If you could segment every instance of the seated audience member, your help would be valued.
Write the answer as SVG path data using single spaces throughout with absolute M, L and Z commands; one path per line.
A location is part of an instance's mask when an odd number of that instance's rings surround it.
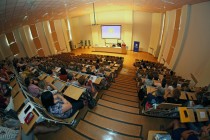
M 27 77 L 26 79 L 25 77 L 25 84 L 28 89 L 29 93 L 34 97 L 39 98 L 41 94 L 41 89 L 36 85 L 38 85 L 38 81 L 40 81 L 36 78 Z
M 210 125 L 206 126 L 203 126 L 199 132 L 197 132 L 188 128 L 187 127 L 186 125 L 182 123 L 178 120 L 174 120 L 168 125 L 169 126 L 165 129 L 168 130 L 172 129 L 172 131 L 171 135 L 173 140 L 200 140 L 198 139 L 203 140 L 208 140 L 209 138 Z M 198 137 L 199 135 L 200 137 L 200 138 Z
M 0 95 L 0 109 L 5 109 L 9 103 L 9 98 L 5 98 L 4 96 Z
M 165 87 L 167 83 L 166 79 L 166 75 L 164 75 L 162 80 L 162 84 L 161 82 L 163 88 L 165 88 Z
M 48 127 L 42 124 L 37 124 L 27 135 L 23 132 L 21 127 L 20 124 L 19 120 L 13 119 L 10 118 L 10 119 L 5 120 L 0 127 L 0 133 L 1 131 L 0 139 L 3 140 L 34 140 L 35 138 L 35 136 L 34 135 L 46 133 L 55 132 L 62 128 L 58 126 L 54 126 Z M 12 121 L 12 125 L 11 123 Z
M 10 82 L 10 80 L 9 76 L 6 72 L 1 66 L 0 69 L 0 83 L 2 83 L 6 84 Z
M 172 95 L 172 97 L 167 97 L 167 99 L 166 99 L 168 103 L 181 104 L 182 104 L 182 101 L 179 99 L 181 95 L 181 93 L 179 89 L 174 89 Z
M 154 85 L 153 76 L 150 74 L 149 73 L 146 79 L 145 78 L 144 84 L 147 86 L 153 86 Z
M 169 125 L 166 130 L 172 129 L 172 134 L 171 132 L 172 139 L 177 140 L 182 140 L 180 139 L 189 140 L 198 140 L 197 136 L 195 135 L 199 134 L 197 132 L 192 130 L 188 130 L 186 126 L 184 126 L 186 125 L 179 122 L 181 121 L 175 120 L 173 121 L 169 124 Z
M 86 88 L 88 92 L 90 92 L 93 97 L 97 92 L 94 86 L 93 85 L 92 81 L 91 80 L 87 81 L 86 80 L 84 76 L 81 76 L 78 80 L 78 81 L 80 84 L 82 86 Z
M 95 75 L 95 73 L 91 71 L 91 68 L 89 67 L 87 68 L 86 69 L 86 74 Z
M 57 89 L 53 84 L 45 82 L 44 80 L 40 80 L 38 83 L 38 87 L 41 89 L 42 89 L 43 92 L 47 91 L 51 91 L 53 93 L 51 94 L 56 94 L 58 92 Z
M 62 80 L 67 82 L 68 77 L 66 76 L 68 76 L 65 68 L 61 68 L 60 71 L 59 79 L 60 78 Z
M 69 81 L 67 81 L 71 84 L 78 86 L 80 85 L 78 81 L 76 80 L 72 74 L 69 74 L 68 77 Z
M 164 97 L 165 89 L 161 87 L 158 87 L 157 92 L 156 90 L 156 95 L 155 99 L 157 104 L 159 104 L 165 101 Z
M 71 117 L 80 109 L 83 108 L 85 103 L 84 102 L 79 100 L 75 102 L 72 103 L 72 104 L 68 101 L 62 96 L 58 94 L 53 95 L 50 91 L 45 91 L 47 92 L 43 92 L 41 96 L 41 100 L 43 105 L 46 109 L 47 111 L 53 115 L 58 118 L 62 118 L 63 119 Z

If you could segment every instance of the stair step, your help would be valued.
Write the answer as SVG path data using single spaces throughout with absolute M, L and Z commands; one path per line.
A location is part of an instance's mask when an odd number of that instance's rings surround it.
M 126 105 L 126 106 L 137 107 L 138 108 L 139 107 L 139 103 L 134 102 L 121 99 L 113 97 L 107 95 L 103 95 L 102 98 L 103 99 L 111 102 L 115 102 L 119 104 Z
M 76 130 L 93 139 L 99 140 L 106 139 L 123 140 L 139 140 L 139 138 L 138 137 L 134 137 L 128 136 L 122 134 L 116 133 L 110 130 L 99 127 L 89 122 L 82 120 L 81 119 L 78 125 L 77 124 Z
M 98 101 L 98 104 L 108 107 L 118 110 L 130 113 L 139 114 L 139 109 L 138 108 L 130 107 L 127 106 L 114 103 L 101 99 Z
M 112 109 L 99 105 L 96 105 L 98 106 L 94 108 L 96 109 L 93 109 L 94 112 L 98 114 L 106 117 L 111 118 L 114 120 L 122 121 L 123 122 L 132 124 L 141 125 L 142 123 L 141 117 L 140 115 L 128 113 Z
M 139 100 L 138 97 L 127 95 L 115 92 L 109 91 L 108 90 L 103 92 L 105 93 L 103 94 L 107 95 L 121 99 L 124 99 L 130 101 L 137 102 L 138 104 Z
M 98 126 L 112 130 L 123 134 L 134 136 L 140 136 L 141 130 L 141 126 L 134 125 L 130 124 L 123 123 L 118 121 L 112 120 L 96 114 L 91 112 L 88 112 L 84 119 L 85 120 L 94 124 Z

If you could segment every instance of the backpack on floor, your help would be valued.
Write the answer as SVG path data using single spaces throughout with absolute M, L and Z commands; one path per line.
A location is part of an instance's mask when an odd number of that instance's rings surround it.
M 138 96 L 139 100 L 143 100 L 144 98 L 147 94 L 147 89 L 145 85 L 143 85 L 142 87 L 141 85 L 140 91 L 139 89 Z

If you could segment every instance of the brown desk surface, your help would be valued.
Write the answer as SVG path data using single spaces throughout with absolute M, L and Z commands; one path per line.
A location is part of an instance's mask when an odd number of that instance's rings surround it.
M 188 96 L 190 101 L 191 100 L 195 100 L 193 101 L 197 100 L 196 94 L 194 93 L 186 93 Z
M 36 122 L 37 118 L 38 120 L 38 115 L 36 114 L 34 110 L 32 112 L 34 116 L 30 123 L 29 124 L 23 123 L 25 124 L 21 124 L 23 130 L 25 134 L 28 134 L 29 133 Z
M 63 94 L 73 99 L 78 100 L 82 94 L 85 90 L 84 88 L 74 87 L 76 86 L 70 85 L 64 92 Z
M 20 110 L 19 109 L 26 99 L 22 92 L 20 91 L 15 97 L 13 100 L 14 106 L 14 110 L 16 111 Z
M 166 134 L 168 132 L 164 131 L 155 131 L 151 130 L 148 132 L 148 136 L 147 140 L 153 140 L 154 135 L 158 133 L 162 133 Z
M 21 90 L 20 89 L 19 85 L 17 83 L 12 89 L 12 90 L 17 91 Z
M 46 78 L 47 75 L 43 73 L 44 74 L 42 74 L 37 78 L 40 80 L 44 80 L 42 79 Z
M 15 78 L 14 80 L 9 83 L 9 84 L 12 88 L 17 82 Z
M 186 93 L 182 91 L 181 94 L 180 99 L 184 100 L 188 100 L 187 99 Z
M 182 123 L 189 122 L 195 122 L 195 118 L 193 109 L 189 109 L 186 107 L 179 107 L 180 119 Z M 184 112 L 186 112 L 188 116 L 187 115 L 186 117 Z
M 100 83 L 103 78 L 104 77 L 97 77 L 97 78 L 94 83 L 96 84 L 100 84 Z
M 209 119 L 205 108 L 203 109 L 196 109 L 196 114 L 199 122 L 208 121 Z
M 52 83 L 55 79 L 53 77 L 49 76 L 48 75 L 46 79 L 45 77 L 45 81 L 49 83 Z
M 147 95 L 148 93 L 152 93 L 158 90 L 157 89 L 156 87 L 148 86 L 147 87 Z

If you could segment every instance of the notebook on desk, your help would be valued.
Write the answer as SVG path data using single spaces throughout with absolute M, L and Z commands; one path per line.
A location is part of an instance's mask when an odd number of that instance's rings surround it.
M 89 79 L 90 80 L 91 80 L 94 84 L 97 78 L 97 76 L 95 76 L 91 75 Z
M 53 85 L 57 88 L 58 91 L 61 91 L 65 85 L 66 84 L 60 81 L 55 81 Z

